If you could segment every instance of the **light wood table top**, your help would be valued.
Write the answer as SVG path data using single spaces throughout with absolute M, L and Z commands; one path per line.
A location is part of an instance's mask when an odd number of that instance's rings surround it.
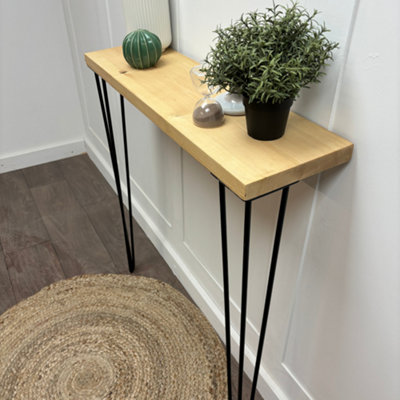
M 221 127 L 208 129 L 196 127 L 192 121 L 192 114 L 195 104 L 201 97 L 192 84 L 189 72 L 196 62 L 171 49 L 164 52 L 155 67 L 144 70 L 133 70 L 123 57 L 121 47 L 117 47 L 84 54 L 87 65 L 150 119 L 164 132 L 243 200 L 249 200 L 347 162 L 351 159 L 353 144 L 345 139 L 294 113 L 290 114 L 287 128 L 283 137 L 275 141 L 263 142 L 251 138 L 246 134 L 245 116 L 225 116 L 225 122 Z

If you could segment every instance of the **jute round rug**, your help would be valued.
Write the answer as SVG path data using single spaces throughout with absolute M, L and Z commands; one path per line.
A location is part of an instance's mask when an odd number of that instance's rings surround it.
M 55 283 L 13 307 L 0 316 L 0 400 L 95 400 L 155 399 L 159 400 L 226 399 L 226 373 L 224 349 L 213 329 L 198 309 L 181 294 L 167 284 L 148 278 L 123 275 L 87 275 Z

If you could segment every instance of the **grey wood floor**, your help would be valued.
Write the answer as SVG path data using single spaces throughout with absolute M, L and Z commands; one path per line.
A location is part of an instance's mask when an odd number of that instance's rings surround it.
M 12 172 L 0 174 L 0 314 L 21 300 L 35 293 L 55 281 L 82 274 L 95 273 L 110 273 L 127 274 L 128 270 L 117 196 L 87 156 L 83 154 L 78 156 Z M 183 287 L 136 222 L 134 220 L 136 267 L 135 274 L 152 277 L 168 283 L 189 297 Z M 244 399 L 248 398 L 250 385 L 247 378 L 244 387 Z M 236 362 L 232 368 L 236 381 L 237 371 Z

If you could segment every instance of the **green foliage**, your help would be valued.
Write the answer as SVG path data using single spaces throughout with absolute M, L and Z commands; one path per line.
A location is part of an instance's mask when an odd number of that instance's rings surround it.
M 215 32 L 217 34 L 216 43 L 207 56 L 203 70 L 205 77 L 204 81 L 210 86 L 218 86 L 222 89 L 248 97 L 250 101 L 279 103 L 289 98 L 296 98 L 301 88 L 313 82 L 319 82 L 318 78 L 324 74 L 322 68 L 332 57 L 333 50 L 338 47 L 338 43 L 330 42 L 324 34 L 329 31 L 325 26 L 318 23 L 314 18 L 319 11 L 310 12 L 293 2 L 290 6 L 274 5 L 264 13 L 256 11 L 241 15 L 240 19 L 224 29 L 218 27 Z

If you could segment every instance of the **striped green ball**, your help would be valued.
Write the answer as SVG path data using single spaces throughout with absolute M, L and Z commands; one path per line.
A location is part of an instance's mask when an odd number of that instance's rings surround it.
M 136 69 L 143 69 L 151 67 L 155 65 L 161 56 L 162 50 L 161 42 L 157 35 L 144 29 L 139 29 L 130 33 L 124 38 L 122 46 L 124 57 L 129 64 L 131 66 Z

